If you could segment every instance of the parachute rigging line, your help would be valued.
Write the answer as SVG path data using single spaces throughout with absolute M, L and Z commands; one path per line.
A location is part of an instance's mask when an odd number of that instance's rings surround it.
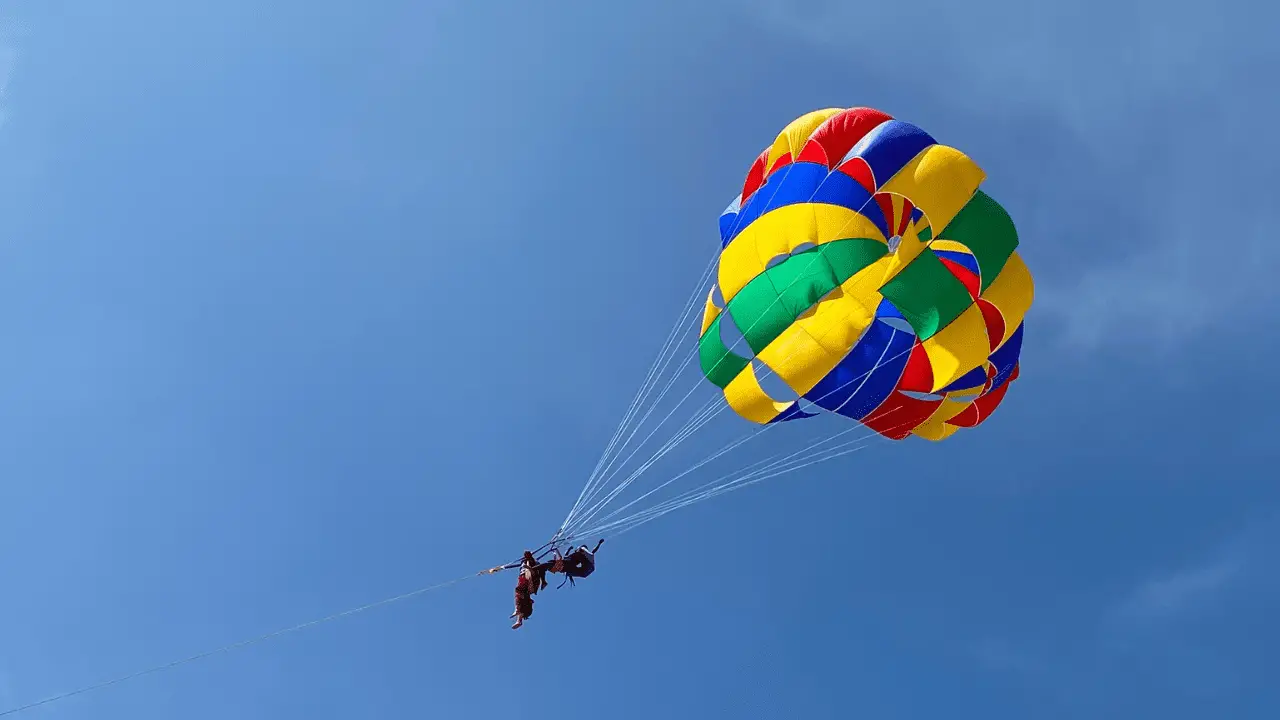
M 693 417 L 675 432 L 673 436 L 635 471 L 577 519 L 575 515 L 583 504 L 590 503 L 596 493 L 608 484 L 616 474 L 617 470 L 596 481 L 596 489 L 589 493 L 584 490 L 580 497 L 586 496 L 586 502 L 577 502 L 560 530 L 567 535 L 581 535 L 573 530 L 575 526 L 581 527 L 583 522 L 605 507 L 643 474 L 646 470 L 724 410 L 727 405 L 720 405 L 719 398 L 715 398 L 702 408 L 694 412 Z M 767 315 L 769 310 L 780 301 L 787 291 L 804 276 L 822 258 L 827 245 L 818 248 L 803 270 L 794 277 L 776 296 L 767 307 L 742 334 L 745 338 Z M 703 379 L 699 378 L 693 386 L 628 456 L 623 465 L 630 461 L 635 455 L 688 399 L 702 386 Z M 847 219 L 834 235 L 839 237 L 875 199 L 873 194 L 859 206 L 858 210 Z M 667 387 L 674 383 L 679 373 L 692 359 L 696 352 L 690 351 L 689 355 L 670 380 Z M 794 165 L 788 165 L 783 171 L 783 178 L 773 190 L 774 197 L 780 189 Z M 659 398 L 642 419 L 628 440 L 632 437 L 657 406 Z M 716 361 L 708 373 L 718 368 L 729 356 L 725 355 Z M 815 197 L 822 187 L 822 182 L 810 193 L 810 202 Z M 797 347 L 785 360 L 790 360 L 801 350 Z M 619 457 L 626 448 L 626 441 L 618 451 Z M 774 372 L 771 367 L 766 370 L 766 376 Z M 768 424 L 764 428 L 757 430 L 757 434 L 769 428 Z M 719 407 L 711 411 L 713 405 Z
M 818 445 L 824 444 L 842 435 L 861 428 L 853 427 L 778 459 L 778 455 L 756 463 L 741 471 L 728 473 L 715 480 L 655 506 L 619 520 L 601 524 L 581 532 L 581 536 L 602 535 L 617 536 L 668 514 L 700 502 L 788 473 L 856 452 L 884 438 L 874 431 L 822 451 L 800 462 L 795 461 Z M 892 429 L 900 429 L 912 423 L 905 423 Z M 763 463 L 764 467 L 754 467 Z
M 598 491 L 603 489 L 616 473 L 616 471 L 607 475 L 600 481 L 595 478 L 596 473 L 594 471 L 587 481 L 587 485 L 579 497 L 579 501 L 572 507 L 570 512 L 561 526 L 562 531 L 569 527 L 574 520 L 575 513 L 577 512 L 582 504 L 590 503 Z M 637 424 L 636 428 L 629 434 L 627 439 L 618 450 L 618 456 L 614 456 L 614 461 L 625 450 L 627 445 L 635 434 L 656 408 L 658 403 L 674 383 L 678 377 L 680 372 L 688 365 L 695 353 L 693 350 L 690 350 L 685 360 L 672 376 L 663 390 L 654 401 L 654 405 L 650 409 L 641 419 Z M 697 297 L 717 265 L 719 261 L 719 252 L 717 251 L 712 257 L 707 267 L 703 272 L 702 277 L 691 295 L 689 307 L 677 322 L 677 326 L 686 325 L 686 334 L 689 328 L 686 324 L 686 319 L 689 314 L 696 309 Z M 679 408 L 687 398 L 701 386 L 701 379 L 697 384 L 691 389 L 662 421 L 650 433 L 636 448 L 623 464 L 629 461 L 634 455 L 662 425 L 670 416 L 675 410 Z M 795 165 L 788 165 L 783 171 L 783 176 L 782 180 L 773 190 L 770 196 L 770 200 L 774 199 Z M 601 459 L 602 462 L 609 453 L 617 437 L 621 435 L 621 426 L 619 432 L 615 434 L 614 441 L 611 441 Z M 821 183 L 810 195 L 810 201 L 814 198 L 821 187 Z M 809 267 L 820 258 L 821 252 L 819 252 L 817 257 L 810 261 Z M 660 357 L 665 354 L 666 350 L 670 343 L 664 344 L 664 350 L 660 353 Z M 625 424 L 631 415 L 629 411 L 624 417 L 623 423 Z M 869 198 L 867 202 L 860 208 L 860 211 L 866 207 L 873 198 Z M 721 358 L 712 369 L 718 368 L 720 364 L 725 358 Z M 589 493 L 586 489 L 592 487 L 593 481 L 596 486 Z M 781 299 L 779 296 L 770 307 Z M 796 279 L 793 279 L 792 284 L 799 279 L 799 275 Z M 606 467 L 611 466 L 613 461 L 611 460 Z M 664 364 L 664 368 L 669 364 L 669 360 Z M 736 222 L 741 223 L 741 216 Z M 602 476 L 606 471 L 600 470 Z M 596 469 L 600 468 L 599 462 Z M 851 221 L 846 221 L 846 228 L 848 223 Z M 674 353 L 671 358 L 674 359 Z M 669 334 L 669 339 L 672 337 Z M 748 332 L 751 331 L 749 327 Z M 616 494 L 612 496 L 616 497 Z
M 691 467 L 678 474 L 600 519 L 597 523 L 604 523 L 621 512 L 659 491 L 684 476 L 750 440 L 761 435 L 777 425 L 765 425 L 725 447 Z M 871 369 L 859 376 L 852 378 L 826 393 L 817 399 L 820 401 L 858 381 L 858 387 L 854 389 L 854 394 L 860 391 L 875 370 L 884 365 L 892 362 L 909 350 L 902 351 L 885 361 L 884 354 L 889 349 L 887 345 Z M 839 437 L 861 426 L 855 426 L 834 436 Z M 892 413 L 894 409 L 890 410 L 874 419 L 882 419 Z M 835 438 L 829 438 L 809 447 L 815 447 Z M 586 522 L 589 518 L 585 516 L 582 522 Z
M 648 399 L 648 395 L 657 384 L 658 380 L 674 358 L 675 351 L 667 358 L 668 352 L 679 346 L 677 342 L 687 333 L 691 314 L 697 310 L 700 293 L 716 267 L 719 252 L 715 252 L 695 284 L 689 299 L 671 329 L 661 349 L 649 369 L 637 393 L 624 413 L 623 417 L 570 511 L 561 525 L 561 531 L 565 528 L 592 491 L 598 475 L 606 470 L 606 462 L 621 436 L 625 433 L 631 420 Z M 654 401 L 655 406 L 660 401 L 670 387 L 668 384 Z
M 285 635 L 419 596 L 457 584 L 465 580 L 486 574 L 493 571 L 483 571 L 470 574 L 336 613 L 239 641 L 93 684 L 88 685 L 19 706 L 0 711 L 0 717 L 8 716 L 98 690 L 103 689 L 148 675 L 171 669 L 248 646 L 258 644 Z
M 1032 304 L 1033 280 L 1017 254 L 1018 236 L 1008 212 L 980 189 L 986 173 L 960 151 L 939 143 L 926 131 L 872 108 L 830 109 L 805 114 L 788 125 L 757 158 L 738 197 L 721 213 L 720 278 L 737 290 L 763 279 L 769 288 L 748 294 L 733 309 L 715 284 L 706 302 L 702 338 L 645 411 L 646 392 L 626 411 L 623 426 L 640 417 L 631 433 L 616 432 L 556 536 L 566 540 L 590 532 L 623 531 L 691 503 L 860 449 L 873 434 L 897 440 L 913 434 L 937 441 L 982 422 L 1001 403 L 1008 383 L 1017 378 L 1023 317 Z M 807 418 L 806 401 L 832 412 L 850 416 L 873 433 L 804 458 L 808 451 L 845 435 L 846 431 L 780 460 L 776 457 L 625 517 L 620 515 L 668 486 L 795 415 Z M 730 406 L 735 412 L 765 427 L 720 449 L 600 518 L 607 508 L 656 463 Z M 894 358 L 922 349 L 923 367 L 914 356 L 897 367 L 895 387 L 883 391 L 908 397 L 889 404 L 878 385 L 863 401 L 876 397 L 880 408 L 848 406 L 863 386 L 826 404 L 811 398 L 814 380 L 803 373 L 819 372 L 824 386 L 868 362 L 877 348 L 881 356 L 863 378 L 880 368 L 897 339 L 895 320 L 912 326 L 912 342 Z M 695 354 L 716 362 L 702 374 L 726 394 L 697 409 L 658 449 L 618 482 L 621 474 L 701 385 L 702 377 L 628 454 L 629 446 Z M 859 311 L 844 320 L 844 308 L 833 305 L 825 319 L 794 326 L 807 312 L 812 316 L 841 287 L 869 314 L 869 323 L 883 322 L 895 331 L 870 341 L 857 358 L 836 358 L 836 347 L 789 367 L 805 345 L 795 337 L 778 344 L 784 330 L 804 330 L 820 345 L 822 330 L 867 331 Z M 865 224 L 831 262 L 848 269 L 827 277 L 822 270 L 810 279 L 813 267 L 856 221 Z M 779 375 L 794 393 L 798 381 L 811 391 L 784 404 L 758 385 L 768 375 Z M 808 299 L 752 335 L 801 278 L 806 280 L 795 300 Z M 656 388 L 673 359 L 670 333 L 645 389 Z M 885 271 L 876 287 L 844 284 L 876 263 Z M 754 228 L 762 234 L 744 240 L 747 249 L 727 266 L 733 238 Z M 794 208 L 806 219 L 792 227 L 784 214 L 757 226 L 756 221 L 784 208 Z M 720 316 L 740 338 L 706 338 Z M 734 372 L 717 380 L 715 370 L 734 356 Z M 905 410 L 910 417 L 901 423 L 883 422 L 889 413 Z M 725 385 L 749 368 L 753 374 L 735 389 Z M 859 256 L 858 241 L 885 243 L 888 251 L 871 246 Z M 788 356 L 758 365 L 760 352 Z M 746 342 L 751 352 L 737 353 L 738 342 Z M 754 314 L 745 332 L 738 324 Z M 864 212 L 875 202 L 880 206 L 872 215 Z M 809 262 L 792 262 L 813 251 Z M 787 197 L 775 205 L 784 186 Z
M 616 515 L 733 449 L 763 434 L 776 425 L 766 425 L 737 440 L 633 500 L 596 521 L 596 525 L 589 529 L 576 529 L 572 531 L 574 535 L 581 536 L 601 534 L 632 522 L 637 518 L 648 517 L 652 519 L 703 500 L 709 499 L 734 489 L 713 488 L 704 494 L 698 492 L 723 481 L 729 486 L 749 480 L 758 473 L 769 472 L 768 477 L 772 477 L 844 455 L 849 452 L 819 457 L 803 463 L 778 470 L 778 466 L 794 460 L 814 449 L 856 430 L 863 429 L 862 425 L 856 425 L 791 453 L 781 460 L 776 460 L 778 455 L 755 463 L 742 470 L 724 475 L 720 479 L 627 517 L 610 522 Z M 828 448 L 821 453 L 827 453 L 839 448 L 879 438 L 879 433 L 872 432 L 844 443 L 836 448 Z M 862 376 L 853 378 L 830 392 L 836 392 L 854 382 L 869 376 L 873 369 Z M 892 408 L 870 420 L 883 420 L 898 408 Z M 906 427 L 909 423 L 890 428 L 895 430 Z M 590 521 L 590 516 L 583 516 L 583 524 Z M 764 468 L 756 469 L 756 465 L 767 464 Z M 683 499 L 691 494 L 697 495 L 691 499 Z M 747 481 L 743 486 L 756 483 Z M 883 362 L 892 362 L 896 357 Z M 674 503 L 669 509 L 663 509 Z M 736 475 L 739 479 L 731 480 Z

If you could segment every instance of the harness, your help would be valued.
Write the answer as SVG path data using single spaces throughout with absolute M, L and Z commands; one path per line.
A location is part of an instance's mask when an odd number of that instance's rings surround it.
M 561 583 L 556 589 L 562 588 L 566 582 L 572 586 L 576 586 L 575 577 L 587 577 L 594 572 L 595 567 L 594 558 L 590 553 L 576 551 L 564 558 L 566 580 Z M 571 558 L 573 561 L 570 565 Z

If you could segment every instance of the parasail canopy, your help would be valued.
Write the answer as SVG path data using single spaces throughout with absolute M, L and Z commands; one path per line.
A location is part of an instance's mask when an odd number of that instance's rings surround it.
M 1011 218 L 998 202 L 980 189 L 986 173 L 962 151 L 939 143 L 923 129 L 871 108 L 823 109 L 799 117 L 784 128 L 752 164 L 741 192 L 720 216 L 721 251 L 703 315 L 697 354 L 704 377 L 722 390 L 724 400 L 738 415 L 760 424 L 798 420 L 826 412 L 853 418 L 884 437 L 898 440 L 914 435 L 938 441 L 983 422 L 999 405 L 1019 371 L 1023 319 L 1033 300 L 1033 277 L 1017 253 L 1018 236 Z

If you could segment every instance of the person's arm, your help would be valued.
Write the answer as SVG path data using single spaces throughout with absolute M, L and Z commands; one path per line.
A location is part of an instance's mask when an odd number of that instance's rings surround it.
M 598 542 L 594 549 L 592 551 L 593 556 L 599 549 L 605 540 L 602 537 Z

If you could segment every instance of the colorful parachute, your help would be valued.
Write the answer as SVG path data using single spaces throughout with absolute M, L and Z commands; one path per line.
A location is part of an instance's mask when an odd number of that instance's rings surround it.
M 986 173 L 961 151 L 937 143 L 926 131 L 871 108 L 814 111 L 791 122 L 753 163 L 741 193 L 720 217 L 722 244 L 716 281 L 707 300 L 698 351 L 703 375 L 722 389 L 728 405 L 741 416 L 761 424 L 804 418 L 826 411 L 850 417 L 884 436 L 901 440 L 912 434 L 940 441 L 960 428 L 978 426 L 998 406 L 1018 372 L 1023 319 L 1033 300 L 1033 279 L 1015 250 L 1019 240 L 1007 211 L 978 188 Z M 781 389 L 766 391 L 761 382 L 770 375 Z
M 566 544 L 588 537 L 622 534 L 684 507 L 860 450 L 877 435 L 899 440 L 914 435 L 939 441 L 989 418 L 1019 374 L 1023 320 L 1033 301 L 1033 279 L 1015 250 L 1019 242 L 1012 219 L 998 203 L 978 188 L 986 174 L 962 152 L 938 143 L 923 130 L 872 108 L 815 111 L 791 122 L 753 163 L 740 196 L 720 215 L 721 241 L 630 406 L 552 542 Z M 822 440 L 804 436 L 804 447 L 782 451 L 699 482 L 666 498 L 648 499 L 780 423 L 820 414 L 845 415 L 873 431 L 851 423 Z M 627 501 L 621 496 L 655 465 L 727 407 L 759 425 L 743 438 L 717 445 L 709 455 L 682 470 L 664 471 L 660 482 Z M 652 453 L 637 454 L 708 380 L 723 392 L 697 409 Z M 696 355 L 702 374 L 649 431 L 643 429 Z M 693 321 L 711 279 L 698 345 L 680 340 L 697 328 Z

